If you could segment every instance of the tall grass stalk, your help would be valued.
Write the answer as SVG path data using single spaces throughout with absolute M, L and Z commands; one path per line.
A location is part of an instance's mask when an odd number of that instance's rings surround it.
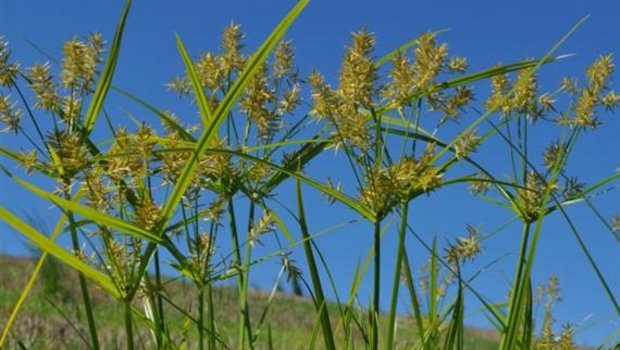
M 394 339 L 396 335 L 396 322 L 397 306 L 399 293 L 399 289 L 402 279 L 402 274 L 403 260 L 405 253 L 406 233 L 409 208 L 409 203 L 403 203 L 400 211 L 401 221 L 398 233 L 398 241 L 392 288 L 392 290 L 389 313 L 386 349 L 391 350 L 394 345 Z
M 300 181 L 296 181 L 296 187 L 297 201 L 299 225 L 302 236 L 304 250 L 312 282 L 315 302 L 315 307 L 318 313 L 325 346 L 326 350 L 334 350 L 336 347 L 329 314 L 321 280 L 318 270 L 313 251 L 313 243 L 307 225 L 303 201 L 301 185 Z

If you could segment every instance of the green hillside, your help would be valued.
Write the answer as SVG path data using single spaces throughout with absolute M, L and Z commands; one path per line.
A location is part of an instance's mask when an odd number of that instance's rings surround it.
M 57 264 L 48 264 L 21 312 L 6 350 L 19 349 L 88 349 L 82 338 L 87 339 L 87 328 L 83 313 L 79 308 L 79 290 L 75 273 Z M 267 348 L 270 328 L 273 347 L 277 349 L 309 349 L 312 343 L 312 328 L 316 327 L 315 310 L 310 299 L 299 297 L 282 292 L 277 292 L 268 310 L 263 327 L 259 331 L 258 349 Z M 34 265 L 34 260 L 0 255 L 0 323 L 4 323 L 24 286 Z M 92 293 L 95 314 L 103 349 L 124 349 L 123 308 L 103 292 L 93 288 Z M 214 289 L 214 302 L 217 306 L 216 322 L 221 334 L 230 338 L 219 340 L 229 345 L 235 342 L 238 305 L 237 290 L 224 286 Z M 169 281 L 165 287 L 165 293 L 172 302 L 186 309 L 195 310 L 195 291 L 191 285 L 176 281 Z M 466 339 L 466 349 L 493 349 L 497 347 L 496 337 L 491 331 L 468 329 Z M 171 331 L 180 343 L 185 332 L 189 348 L 196 338 L 194 326 L 183 332 L 186 317 L 170 305 L 165 305 L 169 310 L 165 316 L 176 318 L 166 323 L 178 328 Z M 268 304 L 269 292 L 253 291 L 250 295 L 250 305 L 252 321 L 257 322 Z M 409 348 L 407 341 L 415 336 L 412 322 L 403 316 L 399 323 L 398 349 Z M 144 332 L 139 334 L 139 348 L 150 349 L 153 344 L 150 334 Z M 330 312 L 335 318 L 338 314 L 337 305 L 330 305 Z M 321 349 L 324 344 L 317 338 L 315 349 Z M 362 348 L 362 334 L 358 334 L 359 348 Z M 135 303 L 136 308 L 141 308 L 141 304 Z

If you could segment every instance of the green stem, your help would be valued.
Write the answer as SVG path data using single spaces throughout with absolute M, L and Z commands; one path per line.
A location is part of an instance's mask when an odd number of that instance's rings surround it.
M 125 325 L 126 333 L 127 349 L 129 350 L 133 350 L 134 346 L 133 336 L 132 317 L 131 303 L 129 300 L 125 300 L 124 303 L 124 307 Z
M 431 350 L 430 345 L 425 340 L 425 330 L 422 313 L 419 300 L 417 294 L 410 265 L 406 250 L 403 250 L 403 257 L 402 261 L 405 271 L 405 277 L 407 286 L 409 290 L 409 294 L 413 310 L 413 312 L 420 342 L 425 350 Z
M 387 349 L 392 350 L 395 334 L 395 324 L 396 310 L 400 284 L 402 263 L 405 246 L 405 239 L 408 217 L 408 210 L 409 206 L 407 201 L 401 206 L 403 206 L 401 214 L 401 224 L 399 230 L 398 243 L 393 284 L 390 309 L 387 339 Z
M 93 350 L 99 350 L 100 348 L 98 340 L 97 330 L 92 309 L 92 304 L 87 286 L 86 279 L 82 273 L 78 273 L 78 280 L 87 318 L 88 327 Z M 68 210 L 66 214 L 68 219 L 71 236 L 73 250 L 77 253 L 80 251 L 79 241 L 75 224 L 75 219 L 73 213 Z M 70 181 L 65 181 L 64 186 L 64 195 L 67 200 L 71 201 L 71 195 L 69 191 Z
M 249 278 L 251 257 L 253 242 L 250 240 L 253 239 L 250 235 L 254 223 L 255 213 L 255 201 L 250 200 L 246 245 L 244 269 L 243 273 L 244 277 L 243 289 L 241 293 L 241 300 L 240 300 L 243 310 L 243 322 L 240 326 L 240 331 L 245 331 L 248 337 L 249 344 L 251 349 L 254 349 L 253 342 L 254 344 L 249 316 L 248 292 L 249 286 Z
M 210 283 L 207 288 L 207 296 L 209 307 L 208 311 L 209 331 L 209 335 L 208 339 L 209 345 L 209 349 L 215 349 L 216 332 L 215 331 L 215 320 L 213 306 L 214 308 L 213 297 L 213 293 L 212 286 Z
M 238 274 L 238 288 L 241 317 L 239 321 L 239 342 L 238 346 L 242 350 L 245 346 L 246 328 L 249 324 L 249 314 L 247 309 L 243 302 L 243 294 L 245 282 L 245 273 L 242 272 Z M 233 242 L 233 251 L 235 257 L 234 266 L 241 268 L 242 263 L 238 233 L 236 225 L 236 218 L 232 196 L 228 201 L 228 208 L 230 229 Z M 249 341 L 251 344 L 251 337 Z M 249 334 L 251 334 L 250 330 Z
M 517 327 L 514 324 L 518 318 L 517 311 L 519 301 L 520 303 L 519 291 L 519 287 L 522 283 L 524 269 L 526 262 L 527 246 L 528 246 L 531 224 L 530 222 L 524 222 L 522 237 L 517 265 L 517 269 L 512 286 L 512 291 L 508 314 L 509 319 L 508 321 L 507 328 L 504 332 L 500 344 L 500 349 L 510 349 L 511 340 L 515 336 Z
M 198 289 L 198 326 L 199 340 L 198 347 L 200 350 L 204 350 L 204 331 L 203 327 L 204 321 L 204 286 L 200 285 Z
M 381 220 L 379 219 L 374 222 L 374 288 L 373 305 L 371 311 L 372 339 L 372 345 L 371 349 L 375 350 L 378 349 L 379 325 L 378 319 L 380 310 L 380 263 L 381 259 L 380 252 L 381 226 Z
M 319 318 L 321 323 L 325 347 L 328 350 L 335 350 L 336 348 L 327 306 L 324 295 L 321 281 L 312 248 L 312 239 L 309 233 L 305 216 L 300 182 L 296 180 L 297 188 L 297 198 L 299 221 L 302 237 L 304 250 L 310 273 L 314 291 L 315 302 L 315 306 L 319 314 Z
M 165 329 L 164 313 L 163 308 L 162 287 L 161 278 L 160 265 L 159 248 L 157 248 L 154 255 L 155 271 L 156 288 L 157 304 L 158 312 L 159 316 L 157 321 L 159 322 L 159 327 L 156 328 L 160 331 L 156 336 L 159 347 L 163 342 L 163 338 L 162 336 Z

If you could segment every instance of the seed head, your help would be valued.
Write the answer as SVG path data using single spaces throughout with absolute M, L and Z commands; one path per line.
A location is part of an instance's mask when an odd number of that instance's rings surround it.
M 82 100 L 77 96 L 75 96 L 75 92 L 74 94 L 62 97 L 61 115 L 66 124 L 70 126 L 70 129 L 77 122 L 80 114 Z
M 352 43 L 346 50 L 340 73 L 339 82 L 339 92 L 343 99 L 356 106 L 362 106 L 367 107 L 373 105 L 373 100 L 376 90 L 376 82 L 378 78 L 372 55 L 375 44 L 375 36 L 364 29 L 359 30 L 361 31 L 352 34 Z
M 567 143 L 560 143 L 559 141 L 555 141 L 549 145 L 546 149 L 543 154 L 543 164 L 547 169 L 551 169 L 555 166 L 561 165 L 558 163 L 563 159 L 565 151 L 567 147 Z
M 232 23 L 224 29 L 221 41 L 221 48 L 222 52 L 221 56 L 221 65 L 224 76 L 225 76 L 234 71 L 241 71 L 245 63 L 245 58 L 241 52 L 243 45 L 240 43 L 244 36 L 241 30 L 241 25 Z
M 281 259 L 281 263 L 283 267 L 287 273 L 287 281 L 295 280 L 301 278 L 302 272 L 300 268 L 296 265 L 296 261 L 294 259 L 290 258 L 291 252 L 287 253 L 281 253 L 280 255 Z
M 267 74 L 267 65 L 262 65 L 249 83 L 240 102 L 240 108 L 257 127 L 260 138 L 267 139 L 281 128 L 281 122 L 280 115 L 275 112 L 269 107 L 276 99 L 275 93 L 269 88 Z
M 392 68 L 390 72 L 391 81 L 387 85 L 384 94 L 390 100 L 397 106 L 403 106 L 408 104 L 410 99 L 415 94 L 415 74 L 414 67 L 404 53 L 400 51 L 398 51 L 392 60 Z
M 188 79 L 184 77 L 176 76 L 171 79 L 169 83 L 165 84 L 168 90 L 175 92 L 180 96 L 186 96 L 191 94 L 192 88 L 190 83 Z
M 162 218 L 161 208 L 148 196 L 145 196 L 136 207 L 135 216 L 135 220 L 138 225 L 148 230 L 152 229 L 159 223 Z
M 103 41 L 100 34 L 94 34 L 88 42 L 81 41 L 76 37 L 65 43 L 63 49 L 63 66 L 61 74 L 62 84 L 66 88 L 81 92 L 92 92 L 95 79 L 97 72 L 97 66 L 101 61 L 101 56 L 103 49 Z
M 560 85 L 560 89 L 561 89 L 569 93 L 569 94 L 574 95 L 578 92 L 579 84 L 577 78 L 573 77 L 564 77 L 561 82 Z
M 107 185 L 102 175 L 98 172 L 92 172 L 90 171 L 85 173 L 86 195 L 86 202 L 88 206 L 100 212 L 107 213 L 111 207 L 110 197 L 111 199 L 110 193 L 112 190 L 108 184 Z
M 578 194 L 582 192 L 585 186 L 583 183 L 579 182 L 578 178 L 574 176 L 566 179 L 564 184 L 562 188 L 562 194 L 565 199 L 575 198 Z
M 487 109 L 498 109 L 501 114 L 506 115 L 510 111 L 511 107 L 509 99 L 508 100 L 507 95 L 511 88 L 511 84 L 506 74 L 500 74 L 492 77 L 491 80 L 492 92 L 490 96 L 487 100 L 485 104 Z
M 135 135 L 134 139 L 136 149 L 145 159 L 149 158 L 157 142 L 154 139 L 157 135 L 155 131 L 151 126 L 146 123 L 141 123 Z
M 276 79 L 281 79 L 289 75 L 296 73 L 293 61 L 294 61 L 294 49 L 292 45 L 291 41 L 280 41 L 274 52 L 273 74 Z
M 8 87 L 14 85 L 17 76 L 19 72 L 19 68 L 20 66 L 18 62 L 10 63 L 10 57 L 11 53 L 8 47 L 8 43 L 3 36 L 0 36 L 0 87 Z
M 611 55 L 606 55 L 598 58 L 586 71 L 586 75 L 588 79 L 588 84 L 579 93 L 577 100 L 572 106 L 572 110 L 574 114 L 574 119 L 566 118 L 563 120 L 558 120 L 558 123 L 563 123 L 583 128 L 595 129 L 601 124 L 596 114 L 596 106 L 603 105 L 607 110 L 612 110 L 618 104 L 619 100 L 614 91 L 610 90 L 604 95 L 604 91 L 608 90 L 607 85 L 612 75 L 614 67 L 613 60 Z
M 595 114 L 595 108 L 597 103 L 597 99 L 596 90 L 587 87 L 582 90 L 580 95 L 574 107 L 575 118 L 574 123 L 577 126 L 584 128 L 589 128 L 593 129 L 599 126 L 600 122 Z
M 352 145 L 361 149 L 366 150 L 370 146 L 372 137 L 369 132 L 368 120 L 359 113 L 359 105 L 353 101 L 345 99 L 342 89 L 335 91 L 326 83 L 324 79 L 318 72 L 314 71 L 308 79 L 312 89 L 313 106 L 311 112 L 319 121 L 326 117 L 335 130 L 333 133 L 334 139 L 334 147 L 337 149 L 345 143 Z
M 76 174 L 86 168 L 88 164 L 87 151 L 78 133 L 73 133 L 66 130 L 57 130 L 47 135 L 47 141 L 50 147 L 57 155 L 60 160 L 60 166 L 61 166 L 66 178 L 71 178 Z
M 615 91 L 611 90 L 604 96 L 601 100 L 602 105 L 610 112 L 613 112 L 615 108 L 620 102 L 620 95 L 617 95 Z
M 552 98 L 552 95 L 548 93 L 544 93 L 538 97 L 538 104 L 541 108 L 541 112 L 548 112 L 554 110 L 554 105 L 556 101 Z
M 313 101 L 312 109 L 310 113 L 316 118 L 320 120 L 326 117 L 331 117 L 337 109 L 340 102 L 336 92 L 332 89 L 330 85 L 326 83 L 324 78 L 318 71 L 314 70 L 311 74 L 308 79 L 311 89 L 311 93 Z
M 452 263 L 464 262 L 468 260 L 473 260 L 482 250 L 480 242 L 480 235 L 477 229 L 472 226 L 468 225 L 467 228 L 468 235 L 459 237 L 457 238 L 455 243 L 449 245 L 446 256 L 447 260 Z
M 260 243 L 259 237 L 271 232 L 275 230 L 274 224 L 274 220 L 272 212 L 267 211 L 258 221 L 254 222 L 248 236 L 249 238 L 249 243 L 253 244 L 257 242 Z
M 136 169 L 144 168 L 143 167 L 140 157 L 136 156 L 128 156 L 127 154 L 135 153 L 132 140 L 125 128 L 119 128 L 117 131 L 117 136 L 114 143 L 108 152 L 111 156 L 108 160 L 107 165 L 104 169 L 106 175 L 115 182 L 118 182 L 124 179 L 131 174 Z
M 531 222 L 537 219 L 541 213 L 540 212 L 543 205 L 542 201 L 546 187 L 544 182 L 540 175 L 533 171 L 529 171 L 526 175 L 525 182 L 525 188 L 521 188 L 517 189 L 518 198 L 523 214 L 522 219 L 526 221 Z
M 215 252 L 215 243 L 211 237 L 209 233 L 201 232 L 196 239 L 192 240 L 191 255 L 191 262 L 192 270 L 199 276 L 202 278 L 207 277 L 202 275 L 209 270 L 210 266 L 210 261 L 213 256 Z
M 510 109 L 519 114 L 525 114 L 534 121 L 538 120 L 542 116 L 541 109 L 539 108 L 537 95 L 538 89 L 537 78 L 533 69 L 530 68 L 519 71 L 515 84 L 515 90 L 510 101 Z
M 433 157 L 434 145 L 429 145 L 417 161 L 412 157 L 404 157 L 397 163 L 385 168 L 371 171 L 367 176 L 366 184 L 360 191 L 360 199 L 367 205 L 380 215 L 387 215 L 396 204 L 407 201 L 419 194 L 428 192 L 439 186 L 441 183 L 442 174 L 439 169 L 432 166 L 430 162 Z
M 435 35 L 432 33 L 425 33 L 418 38 L 418 44 L 414 51 L 415 60 L 414 65 L 416 90 L 420 91 L 425 89 L 432 84 L 441 71 L 448 53 L 448 46 L 445 44 L 438 45 L 435 39 Z
M 218 198 L 209 204 L 208 208 L 204 213 L 203 220 L 210 221 L 217 223 L 221 222 L 222 216 L 224 212 L 224 206 L 226 202 L 225 198 Z
M 453 72 L 462 73 L 464 73 L 469 66 L 469 65 L 466 58 L 461 56 L 455 56 L 450 59 L 448 63 L 448 69 Z
M 471 153 L 474 152 L 480 143 L 480 137 L 477 136 L 477 129 L 473 129 L 468 131 L 459 138 L 454 147 L 455 153 L 454 153 L 456 158 L 459 159 L 466 157 Z
M 595 95 L 607 87 L 606 86 L 612 75 L 614 70 L 614 65 L 612 56 L 613 55 L 610 54 L 601 56 L 586 70 L 586 74 L 589 80 L 589 83 Z
M 487 193 L 491 186 L 491 183 L 487 181 L 475 181 L 475 180 L 470 183 L 469 189 L 472 194 L 477 195 L 481 195 Z M 489 180 L 489 179 L 486 175 L 482 174 L 479 174 L 475 177 L 481 180 Z
M 53 82 L 53 77 L 50 71 L 51 67 L 48 62 L 41 64 L 36 64 L 29 68 L 29 77 L 32 90 L 34 91 L 36 100 L 35 107 L 54 112 L 58 111 L 62 101 L 57 89 L 57 85 Z
M 12 132 L 17 133 L 19 129 L 21 120 L 23 115 L 23 111 L 19 108 L 17 108 L 17 102 L 11 102 L 9 95 L 4 96 L 0 94 L 0 122 L 5 126 L 0 132 Z
M 327 179 L 327 186 L 332 190 L 338 192 L 342 192 L 342 183 L 340 182 L 334 183 L 334 182 L 329 176 Z M 328 194 L 321 192 L 321 193 L 325 198 L 328 204 L 332 205 L 336 202 L 336 198 L 333 197 Z
M 282 97 L 278 102 L 278 114 L 282 115 L 293 112 L 301 103 L 300 92 L 300 87 L 299 83 L 294 83 L 289 89 L 285 90 Z
M 32 151 L 27 153 L 23 152 L 19 153 L 18 156 L 18 160 L 21 166 L 22 165 L 25 169 L 26 173 L 29 174 L 34 168 L 40 164 L 38 160 L 38 158 L 36 150 L 32 150 Z
M 254 162 L 247 171 L 247 176 L 252 182 L 257 183 L 266 179 L 272 174 L 272 168 L 267 164 L 260 162 Z M 266 157 L 262 159 L 270 162 L 270 157 Z
M 199 59 L 195 63 L 196 71 L 202 86 L 208 89 L 214 90 L 221 86 L 225 77 L 224 70 L 222 65 L 223 61 L 210 52 L 207 52 L 200 55 Z

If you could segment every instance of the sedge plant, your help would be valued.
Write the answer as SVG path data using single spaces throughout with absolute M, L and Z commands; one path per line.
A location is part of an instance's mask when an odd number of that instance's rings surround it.
M 46 236 L 16 214 L 0 206 L 1 219 L 43 252 L 3 325 L 0 348 L 24 346 L 12 330 L 49 254 L 76 271 L 88 336 L 81 336 L 83 348 L 230 349 L 274 349 L 278 338 L 273 317 L 278 287 L 284 274 L 312 298 L 312 314 L 303 348 L 348 349 L 466 349 L 469 335 L 465 322 L 466 301 L 475 298 L 497 332 L 501 349 L 575 349 L 573 326 L 554 332 L 551 311 L 558 292 L 553 280 L 534 295 L 532 273 L 545 218 L 554 214 L 564 218 L 616 313 L 620 314 L 619 302 L 586 244 L 564 207 L 583 201 L 602 219 L 592 202 L 598 190 L 619 180 L 617 172 L 585 186 L 565 168 L 580 135 L 602 126 L 601 110 L 613 111 L 620 98 L 609 86 L 614 66 L 612 55 L 603 55 L 588 68 L 583 84 L 567 77 L 555 91 L 541 93 L 537 73 L 562 58 L 556 52 L 581 21 L 541 57 L 470 73 L 467 58 L 452 54 L 437 32 L 427 32 L 382 57 L 375 54 L 375 36 L 365 28 L 353 33 L 336 78 L 331 79 L 316 71 L 304 75 L 295 65 L 294 45 L 284 34 L 309 2 L 300 0 L 253 53 L 246 52 L 241 25 L 233 23 L 224 29 L 219 48 L 193 56 L 177 34 L 177 50 L 185 68 L 166 87 L 199 112 L 196 120 L 179 117 L 112 83 L 131 2 L 127 1 L 108 49 L 99 33 L 65 42 L 61 59 L 24 68 L 13 59 L 6 40 L 0 39 L 0 120 L 5 134 L 24 139 L 32 151 L 0 150 L 5 161 L 22 167 L 21 171 L 2 165 L 3 174 L 15 185 L 57 207 L 58 221 L 51 235 Z M 469 266 L 483 251 L 483 242 L 496 236 L 468 225 L 464 234 L 443 244 L 441 240 L 428 241 L 415 230 L 416 202 L 454 185 L 469 186 L 474 197 L 505 208 L 523 226 L 508 300 L 489 300 L 475 283 L 480 271 L 472 273 Z M 346 224 L 316 232 L 304 191 L 320 191 L 332 205 L 344 206 L 356 215 L 355 223 L 365 223 L 373 243 L 365 260 L 355 268 L 347 298 L 341 298 L 327 257 L 323 255 L 317 237 L 347 228 Z M 123 340 L 112 345 L 103 341 L 91 292 L 94 288 L 122 304 Z M 114 92 L 158 119 L 162 124 L 115 125 L 104 106 L 107 94 Z M 253 303 L 252 272 L 259 264 L 280 259 L 278 276 L 264 304 Z M 492 138 L 506 145 L 510 179 L 491 172 L 475 155 Z M 544 123 L 558 126 L 558 138 L 542 151 L 530 147 L 532 130 Z M 322 157 L 336 157 L 349 165 L 347 172 L 318 179 L 311 169 Z M 493 87 L 480 109 L 474 106 L 473 86 L 486 81 Z M 217 298 L 226 282 L 234 282 L 234 304 L 225 311 Z M 541 332 L 536 332 L 536 298 L 546 297 Z M 371 300 L 366 304 L 357 298 L 370 269 Z M 386 254 L 395 258 L 393 275 L 381 276 Z M 296 185 L 292 202 L 277 191 L 290 181 Z M 381 242 L 390 234 L 396 234 L 396 251 L 386 252 Z M 190 287 L 184 298 L 171 297 L 170 291 L 181 283 Z M 413 257 L 429 257 L 421 275 L 412 266 Z M 399 315 L 398 304 L 405 300 L 411 305 L 411 316 Z M 452 127 L 459 129 L 450 139 L 441 139 L 441 130 Z M 70 249 L 56 240 L 61 235 L 70 235 Z M 261 255 L 263 245 L 278 248 Z M 221 315 L 233 309 L 231 322 Z M 389 276 L 391 290 L 381 290 Z M 412 250 L 412 237 L 422 249 Z M 41 180 L 25 180 L 32 172 Z M 387 310 L 381 308 L 382 299 L 389 301 Z M 163 272 L 169 264 L 172 277 Z M 606 223 L 613 232 L 616 222 Z

